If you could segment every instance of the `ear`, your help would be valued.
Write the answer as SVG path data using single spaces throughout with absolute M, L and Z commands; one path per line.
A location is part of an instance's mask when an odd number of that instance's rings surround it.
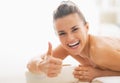
M 89 24 L 87 23 L 86 22 L 85 26 L 87 33 L 89 29 Z

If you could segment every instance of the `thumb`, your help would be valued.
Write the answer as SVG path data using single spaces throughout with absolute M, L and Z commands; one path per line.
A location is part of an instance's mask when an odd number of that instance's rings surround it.
M 47 56 L 52 56 L 52 45 L 49 41 L 48 43 L 48 47 Z

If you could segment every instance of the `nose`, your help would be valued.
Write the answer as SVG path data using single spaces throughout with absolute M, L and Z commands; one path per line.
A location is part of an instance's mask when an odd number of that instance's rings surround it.
M 67 41 L 71 42 L 74 41 L 75 38 L 73 34 L 68 34 L 67 39 Z

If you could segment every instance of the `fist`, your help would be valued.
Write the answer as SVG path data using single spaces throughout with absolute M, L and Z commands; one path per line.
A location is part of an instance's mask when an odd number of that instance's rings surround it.
M 91 82 L 94 78 L 99 77 L 99 73 L 100 73 L 102 72 L 98 69 L 91 66 L 78 66 L 80 67 L 76 67 L 73 73 L 75 78 L 79 79 L 80 81 L 84 81 Z
M 42 63 L 41 64 L 41 68 L 42 66 L 41 70 L 45 73 L 46 73 L 48 77 L 55 77 L 61 72 L 62 66 L 62 60 L 58 58 L 53 57 L 52 54 L 52 47 L 51 43 L 49 43 L 48 50 Z

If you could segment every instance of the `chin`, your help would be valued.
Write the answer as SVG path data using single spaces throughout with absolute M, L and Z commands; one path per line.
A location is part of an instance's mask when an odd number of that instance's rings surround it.
M 66 49 L 67 51 L 73 55 L 80 55 L 82 49 L 81 46 L 79 46 L 76 48 L 71 48 L 67 46 Z
M 78 50 L 69 50 L 69 52 L 73 55 L 80 55 L 80 50 L 76 51 Z

